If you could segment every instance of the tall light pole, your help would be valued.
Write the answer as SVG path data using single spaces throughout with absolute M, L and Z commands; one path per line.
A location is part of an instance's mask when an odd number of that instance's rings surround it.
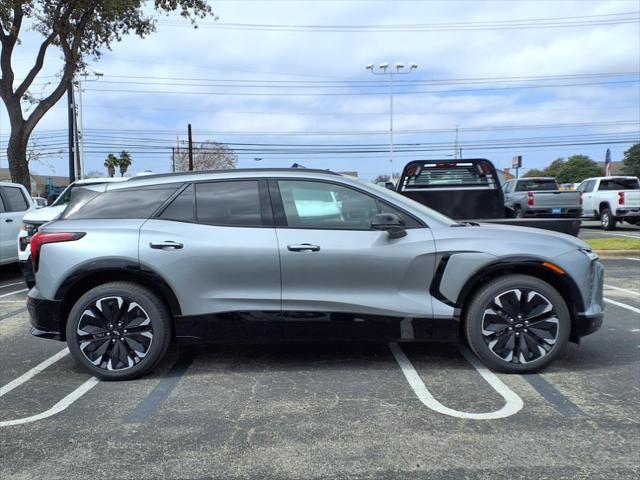
M 409 63 L 409 70 L 404 70 L 405 66 L 403 63 L 398 62 L 394 63 L 395 73 L 393 68 L 389 68 L 389 63 L 385 62 L 386 63 L 381 63 L 376 67 L 373 63 L 366 65 L 366 69 L 375 75 L 387 75 L 389 80 L 390 120 L 390 125 L 389 129 L 390 137 L 390 170 L 390 180 L 393 181 L 394 175 L 393 167 L 394 147 L 393 113 L 394 99 L 394 75 L 405 75 L 410 73 L 418 68 L 417 63 Z

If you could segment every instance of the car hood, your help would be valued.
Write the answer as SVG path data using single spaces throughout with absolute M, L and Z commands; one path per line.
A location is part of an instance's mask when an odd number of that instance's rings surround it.
M 23 223 L 35 223 L 40 224 L 45 223 L 51 221 L 55 219 L 63 212 L 67 205 L 59 205 L 47 207 L 30 212 L 23 217 Z
M 439 252 L 454 251 L 479 251 L 499 257 L 506 256 L 531 256 L 550 259 L 568 252 L 580 249 L 589 250 L 590 246 L 578 238 L 566 234 L 529 227 L 511 226 L 481 223 L 472 226 L 440 228 L 433 228 L 433 235 Z

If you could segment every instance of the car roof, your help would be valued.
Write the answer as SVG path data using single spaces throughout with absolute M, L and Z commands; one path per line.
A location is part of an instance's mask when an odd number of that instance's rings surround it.
M 0 181 L 0 186 L 8 186 L 24 188 L 24 187 L 22 184 L 10 182 L 8 181 Z
M 522 177 L 514 180 L 544 180 L 546 181 L 551 180 L 555 181 L 555 178 L 553 177 Z
M 585 179 L 580 183 L 587 181 L 594 180 L 615 179 L 638 179 L 638 177 L 636 176 L 632 176 L 616 175 L 614 176 L 590 177 Z
M 98 184 L 105 183 L 116 183 L 126 181 L 130 179 L 129 177 L 99 177 L 95 178 L 89 178 L 77 180 L 73 184 L 80 185 Z
M 112 190 L 122 188 L 127 188 L 179 183 L 220 179 L 238 179 L 274 177 L 315 178 L 333 179 L 345 177 L 337 173 L 327 170 L 301 168 L 248 168 L 246 169 L 212 170 L 204 171 L 181 172 L 147 175 L 139 177 L 130 178 L 125 184 L 113 185 L 109 185 L 107 189 Z

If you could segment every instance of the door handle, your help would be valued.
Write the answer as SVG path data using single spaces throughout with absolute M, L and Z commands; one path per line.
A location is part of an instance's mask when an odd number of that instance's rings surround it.
M 296 252 L 307 251 L 319 251 L 320 247 L 319 246 L 306 243 L 302 244 L 288 245 L 287 248 L 290 251 Z
M 182 249 L 184 244 L 176 242 L 172 241 L 163 241 L 159 242 L 152 242 L 149 244 L 151 248 L 156 249 L 171 250 Z
M 13 221 L 13 219 L 9 218 L 8 218 L 4 221 L 7 223 L 12 223 Z

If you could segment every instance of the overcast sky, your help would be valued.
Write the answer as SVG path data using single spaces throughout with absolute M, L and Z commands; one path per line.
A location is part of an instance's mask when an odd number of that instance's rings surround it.
M 389 102 L 387 76 L 374 76 L 364 68 L 369 63 L 417 62 L 419 68 L 409 75 L 397 76 L 394 124 L 397 149 L 423 149 L 395 154 L 394 171 L 411 159 L 449 157 L 454 154 L 455 127 L 464 157 L 487 157 L 501 167 L 509 166 L 512 156 L 523 155 L 525 168 L 542 167 L 557 158 L 582 152 L 601 162 L 609 146 L 616 161 L 634 141 L 640 141 L 640 37 L 638 17 L 611 15 L 640 11 L 639 1 L 392 1 L 230 1 L 211 2 L 220 21 L 205 20 L 197 30 L 178 17 L 161 17 L 156 33 L 143 40 L 128 36 L 89 68 L 104 75 L 97 79 L 89 74 L 82 88 L 85 170 L 101 170 L 105 154 L 127 148 L 133 155 L 133 173 L 147 169 L 162 173 L 171 169 L 171 147 L 186 139 L 187 124 L 192 123 L 195 141 L 209 140 L 228 143 L 239 151 L 239 167 L 279 167 L 298 162 L 305 166 L 357 172 L 366 179 L 389 172 Z M 66 107 L 64 98 L 38 125 L 34 139 L 49 155 L 31 168 L 39 173 L 66 175 Z M 33 61 L 39 35 L 26 32 L 13 60 L 17 78 L 22 77 Z M 60 70 L 59 54 L 51 51 L 34 95 Z M 0 109 L 1 168 L 7 166 L 5 147 L 9 127 L 5 108 Z M 292 151 L 290 145 L 321 145 L 336 150 L 330 154 Z M 512 21 L 531 20 L 535 28 L 525 28 Z M 277 144 L 285 147 L 242 146 L 238 144 Z M 590 141 L 593 145 L 547 145 Z M 500 28 L 480 22 L 505 22 Z M 309 25 L 334 28 L 298 28 Z M 260 29 L 236 24 L 262 25 Z

